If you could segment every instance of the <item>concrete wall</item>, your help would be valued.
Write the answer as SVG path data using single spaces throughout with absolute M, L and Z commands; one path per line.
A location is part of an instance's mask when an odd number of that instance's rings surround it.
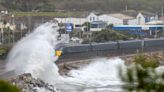
M 133 54 L 137 52 L 138 51 L 142 51 L 140 50 L 147 52 L 160 50 L 164 50 L 164 38 L 160 38 L 156 39 L 140 40 L 121 41 L 116 42 L 100 43 L 84 44 L 71 46 L 67 46 L 63 49 L 63 53 L 59 60 L 62 60 L 67 61 L 74 59 L 72 60 L 78 59 L 76 60 L 83 59 L 92 58 L 96 57 L 109 56 L 115 56 L 127 54 Z
M 72 53 L 86 52 L 87 52 L 91 51 L 91 47 L 90 44 L 82 44 L 80 45 L 70 46 L 66 46 L 63 50 L 63 54 Z
M 107 15 L 103 14 L 105 15 L 100 15 L 99 18 L 99 20 L 107 22 L 107 24 L 121 25 L 123 25 L 123 19 L 121 19 L 108 15 Z
M 132 20 L 128 20 L 128 25 L 137 25 L 138 23 L 137 19 L 130 19 Z
M 129 41 L 120 41 L 119 44 L 119 49 L 131 49 L 132 48 L 137 49 L 141 48 L 142 41 L 140 40 L 133 40 Z

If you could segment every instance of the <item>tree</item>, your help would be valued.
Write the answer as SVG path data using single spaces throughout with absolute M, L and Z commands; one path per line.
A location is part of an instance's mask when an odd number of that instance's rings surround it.
M 91 26 L 90 22 L 86 22 L 82 25 L 84 28 L 85 33 L 86 32 L 90 31 Z

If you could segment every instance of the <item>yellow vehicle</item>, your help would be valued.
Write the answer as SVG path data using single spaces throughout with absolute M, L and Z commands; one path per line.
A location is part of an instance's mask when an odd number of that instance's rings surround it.
M 55 50 L 55 56 L 61 57 L 60 56 L 62 55 L 62 51 L 64 47 L 64 44 L 60 43 L 56 45 Z
M 62 50 L 56 50 L 55 52 L 55 56 L 56 56 L 60 57 L 62 54 Z

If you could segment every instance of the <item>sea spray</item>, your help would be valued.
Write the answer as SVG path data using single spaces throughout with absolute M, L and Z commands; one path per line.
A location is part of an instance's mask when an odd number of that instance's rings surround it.
M 111 92 L 120 90 L 118 86 L 117 85 L 121 85 L 121 82 L 118 75 L 118 69 L 119 65 L 124 65 L 124 63 L 121 59 L 117 58 L 113 59 L 102 58 L 96 59 L 98 58 L 91 60 L 94 62 L 80 69 L 70 71 L 69 76 L 72 76 L 70 77 L 64 77 L 60 76 L 58 72 L 58 68 L 54 62 L 59 58 L 54 56 L 55 52 L 54 48 L 60 43 L 65 40 L 58 41 L 57 38 L 59 34 L 57 30 L 59 29 L 58 24 L 49 22 L 42 25 L 35 29 L 32 33 L 25 37 L 16 44 L 11 51 L 8 56 L 7 60 L 6 71 L 14 71 L 16 75 L 20 75 L 26 73 L 31 73 L 33 77 L 38 78 L 46 82 L 54 85 L 64 92 Z M 113 86 L 117 86 L 116 88 L 113 88 Z
M 119 72 L 119 67 L 124 65 L 124 61 L 118 58 L 113 58 L 109 59 L 105 58 L 96 58 L 98 59 L 93 59 L 93 62 L 85 67 L 82 68 L 78 70 L 74 70 L 70 71 L 69 75 L 75 78 L 77 78 L 81 80 L 85 80 L 86 82 L 85 84 L 96 86 L 100 86 L 104 85 L 105 86 L 109 84 L 109 83 L 115 85 L 115 84 L 119 84 L 120 82 L 119 75 L 118 70 Z M 95 81 L 97 81 L 97 85 L 96 83 Z
M 60 42 L 56 40 L 59 35 L 58 31 L 57 31 L 59 28 L 57 24 L 49 22 L 42 25 L 35 29 L 32 33 L 25 37 L 16 44 L 11 51 L 8 56 L 7 60 L 6 71 L 10 71 L 13 70 L 17 76 L 18 75 L 25 73 L 31 73 L 33 77 L 42 79 L 43 80 L 47 82 L 52 83 L 52 81 L 54 85 L 55 82 L 54 81 L 57 81 L 60 76 L 59 75 L 57 66 L 54 63 L 54 61 L 56 61 L 58 57 L 55 57 L 55 52 L 54 50 L 55 46 Z
M 125 68 L 125 66 L 124 61 L 117 57 L 115 58 L 98 58 L 92 59 L 92 62 L 88 65 L 77 70 L 73 70 L 69 72 L 69 76 L 73 77 L 73 80 L 76 80 L 77 83 L 81 84 L 81 86 L 84 85 L 82 86 L 86 89 L 82 91 L 89 92 L 90 92 L 89 90 L 95 91 L 98 92 L 115 92 L 122 91 L 122 90 L 120 86 L 124 83 L 122 83 L 120 78 L 119 77 L 119 69 L 122 68 L 120 67 Z M 79 89 L 81 90 L 80 88 L 76 90 L 78 91 L 76 92 L 80 92 Z M 66 79 L 69 80 L 70 80 L 70 78 Z

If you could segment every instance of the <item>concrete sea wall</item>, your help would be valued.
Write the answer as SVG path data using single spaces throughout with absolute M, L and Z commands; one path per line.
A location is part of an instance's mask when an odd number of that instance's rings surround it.
M 63 53 L 59 60 L 60 61 L 78 60 L 79 59 L 87 59 L 96 57 L 117 56 L 127 54 L 133 54 L 140 51 L 147 52 L 155 51 L 159 51 L 164 49 L 164 38 L 157 38 L 155 39 L 136 40 L 120 41 L 115 42 L 97 43 L 86 44 L 70 45 L 66 45 L 63 49 Z

